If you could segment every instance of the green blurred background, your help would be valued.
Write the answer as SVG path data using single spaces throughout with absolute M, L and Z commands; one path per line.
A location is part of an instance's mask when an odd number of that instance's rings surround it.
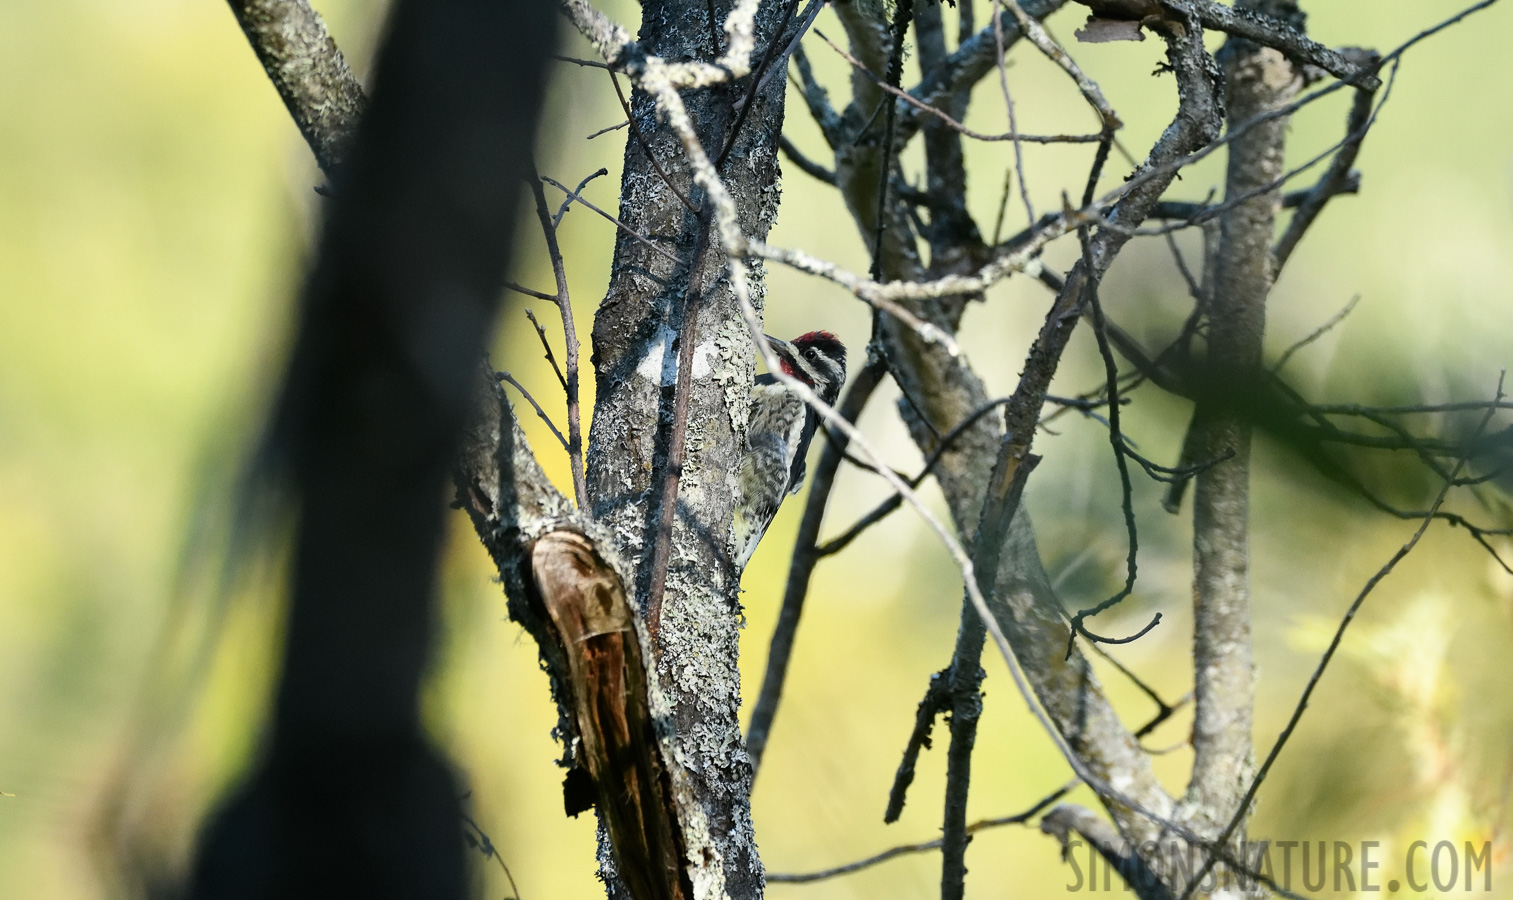
M 151 883 L 183 866 L 198 819 L 252 758 L 265 712 L 280 609 L 277 560 L 222 591 L 216 580 L 236 474 L 276 380 L 318 211 L 318 171 L 224 4 L 207 0 L 12 0 L 0 5 L 0 792 L 0 897 L 75 899 L 129 894 L 121 863 Z M 1291 380 L 1319 400 L 1403 402 L 1487 397 L 1513 352 L 1513 135 L 1506 44 L 1513 8 L 1503 3 L 1412 51 L 1360 159 L 1364 193 L 1334 201 L 1273 292 L 1268 342 L 1272 359 L 1359 293 L 1355 315 L 1288 365 Z M 1261 798 L 1254 833 L 1289 839 L 1383 840 L 1384 883 L 1410 840 L 1494 840 L 1494 893 L 1512 897 L 1507 811 L 1513 705 L 1507 670 L 1513 635 L 1513 585 L 1465 535 L 1437 527 L 1370 601 Z M 781 711 L 753 799 L 763 860 L 774 873 L 825 867 L 938 834 L 943 752 L 927 753 L 901 823 L 881 824 L 885 795 L 927 677 L 949 660 L 961 589 L 951 564 L 914 519 L 899 513 L 818 571 Z M 443 636 L 425 701 L 427 722 L 465 774 L 479 825 L 493 837 L 527 900 L 595 897 L 593 819 L 562 817 L 552 710 L 532 642 L 510 622 L 488 561 L 459 513 L 445 559 Z M 1268 748 L 1342 609 L 1412 529 L 1342 496 L 1281 451 L 1263 443 L 1255 479 L 1253 587 L 1260 690 L 1257 741 Z M 1101 425 L 1067 416 L 1036 442 L 1046 459 L 1027 494 L 1047 563 L 1069 606 L 1089 606 L 1121 581 L 1124 548 L 1115 472 Z M 1136 598 L 1100 630 L 1119 633 L 1161 609 L 1163 626 L 1117 655 L 1173 699 L 1190 687 L 1188 523 L 1159 510 L 1157 485 L 1137 483 L 1143 550 Z M 992 659 L 970 811 L 973 819 L 1022 810 L 1069 775 Z M 621 117 L 603 71 L 557 66 L 539 155 L 542 172 L 570 184 L 606 165 L 586 196 L 614 209 L 625 131 L 584 138 Z M 1109 314 L 1154 345 L 1173 333 L 1188 303 L 1164 240 L 1142 239 L 1124 253 L 1104 286 Z M 1174 109 L 1170 79 L 1147 77 L 1160 60 L 1159 41 L 1074 48 L 1128 122 L 1123 145 L 1141 156 Z M 970 895 L 1058 894 L 1072 878 L 1048 836 L 1012 827 L 978 834 L 968 853 Z M 1010 389 L 1047 298 L 1040 286 L 1014 278 L 969 312 L 965 347 L 997 392 Z M 1457 9 L 1459 1 L 1308 2 L 1311 32 L 1323 42 L 1389 48 Z M 866 270 L 863 246 L 835 194 L 789 165 L 775 240 Z M 772 271 L 767 330 L 785 335 L 827 326 L 859 350 L 867 335 L 867 312 L 834 286 Z M 745 578 L 747 697 L 755 695 L 801 501 L 790 501 Z M 1062 76 L 1021 48 L 1010 71 L 1022 129 L 1032 132 L 1091 130 L 1091 118 Z M 938 890 L 938 855 L 923 853 L 816 886 L 772 885 L 774 897 L 926 897 Z M 608 274 L 613 227 L 578 208 L 564 220 L 563 242 L 584 335 Z M 562 410 L 517 296 L 508 296 L 499 356 L 560 421 Z M 1126 413 L 1126 430 L 1153 459 L 1174 460 L 1187 407 L 1146 387 Z M 1091 149 L 1029 146 L 1025 163 L 1038 212 L 1079 188 Z M 366 73 L 384 3 L 326 0 L 316 3 L 359 74 Z M 1342 92 L 1296 117 L 1289 155 L 1300 162 L 1339 138 L 1347 101 Z M 970 146 L 974 214 L 991 230 L 1010 151 L 1003 144 Z M 1191 760 L 1181 714 L 1149 738 L 1162 778 L 1179 791 Z M 831 508 L 831 534 L 885 495 L 874 478 L 847 470 Z M 920 464 L 889 403 L 877 402 L 862 422 L 902 469 Z M 1072 395 L 1102 378 L 1091 340 L 1079 333 L 1054 391 Z M 515 277 L 539 288 L 551 283 L 538 235 L 526 227 Z M 1149 715 L 1150 702 L 1101 662 L 1103 677 L 1132 727 Z M 1189 171 L 1173 195 L 1201 201 L 1223 172 L 1220 158 Z M 968 124 L 1003 131 L 1002 98 L 986 79 Z M 845 64 L 811 41 L 816 68 L 843 102 Z M 552 476 L 565 480 L 565 462 L 533 417 L 524 420 Z M 792 97 L 789 135 L 815 152 L 823 145 Z M 509 894 L 503 873 L 479 858 L 481 896 Z M 1392 489 L 1420 500 L 1435 486 L 1408 479 Z M 634 27 L 639 9 L 622 0 L 605 8 Z M 1066 39 L 1082 15 L 1068 10 L 1051 24 Z M 1005 233 L 1024 225 L 1018 201 L 1009 204 Z M 828 10 L 819 27 L 841 33 Z M 1116 159 L 1109 186 L 1129 169 Z

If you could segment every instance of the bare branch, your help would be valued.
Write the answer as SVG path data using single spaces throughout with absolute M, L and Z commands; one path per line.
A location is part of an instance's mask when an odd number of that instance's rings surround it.
M 652 150 L 636 121 L 635 116 L 619 84 L 617 76 L 612 70 L 609 75 L 617 98 L 635 139 L 645 156 L 663 182 L 690 212 L 697 214 L 698 210 L 683 191 L 676 186 Z M 581 193 L 582 184 L 578 189 Z
M 1217 204 L 1162 200 L 1153 211 L 1150 219 L 1181 220 L 1189 224 L 1200 224 L 1214 218 L 1222 211 Z M 1288 192 L 1281 197 L 1280 206 L 1284 209 L 1297 209 L 1306 201 L 1314 189 L 1310 188 Z M 1353 169 L 1335 193 L 1354 194 L 1360 191 L 1360 172 Z M 1191 286 L 1192 279 L 1190 273 L 1185 276 Z
M 836 176 L 835 172 L 812 160 L 806 156 L 786 136 L 779 136 L 779 146 L 784 155 L 800 169 L 815 179 L 832 186 L 836 186 Z
M 940 106 L 951 97 L 964 93 L 994 69 L 999 41 L 997 34 L 1002 33 L 1001 43 L 1006 50 L 1022 36 L 1017 22 L 1008 21 L 1009 14 L 995 11 L 994 20 L 964 42 L 939 65 L 924 75 L 919 85 L 910 91 L 911 95 L 929 106 Z M 1063 6 L 1067 0 L 1025 0 L 1019 5 L 1028 14 L 1041 20 Z M 921 115 L 917 112 L 900 120 L 900 140 L 907 141 L 922 124 Z
M 793 35 L 781 53 L 770 64 L 764 63 L 763 68 L 764 74 L 755 82 L 751 91 L 743 98 L 737 101 L 743 109 L 751 102 L 751 98 L 765 90 L 770 80 L 780 72 L 786 70 L 787 59 L 798 50 L 802 39 L 825 4 L 827 0 L 809 0 L 795 27 Z
M 526 316 L 534 328 L 544 352 L 544 358 L 548 362 L 565 393 L 567 388 L 567 380 L 557 362 L 544 328 L 536 318 L 533 311 L 528 308 L 524 311 Z
M 932 675 L 924 695 L 917 708 L 914 726 L 906 743 L 900 764 L 895 774 L 884 815 L 884 823 L 893 824 L 901 815 L 907 799 L 907 792 L 915 777 L 918 758 L 922 750 L 932 748 L 932 737 L 935 720 L 941 714 L 949 710 L 951 699 L 948 688 L 948 682 L 951 671 L 949 667 Z
M 878 169 L 875 210 L 870 277 L 879 281 L 883 275 L 884 249 L 884 233 L 888 224 L 890 208 L 888 198 L 894 164 L 894 152 L 896 133 L 897 103 L 886 103 L 885 119 Z M 913 0 L 896 0 L 892 25 L 892 42 L 887 61 L 886 80 L 881 86 L 896 92 L 901 79 L 904 43 L 913 20 Z
M 1120 118 L 1105 98 L 1097 84 L 1083 72 L 1077 64 L 1049 35 L 1039 21 L 1026 13 L 1017 0 L 994 0 L 1007 8 L 1017 21 L 1024 36 L 1072 79 L 1088 103 L 1100 117 L 1103 132 L 1108 133 L 1119 129 L 1122 125 Z M 999 64 L 1002 73 L 1001 48 Z
M 745 123 L 753 100 L 768 81 L 769 70 L 780 44 L 792 45 L 784 41 L 784 30 L 796 11 L 799 0 L 788 0 L 787 5 L 778 22 L 778 28 L 770 40 L 760 63 L 753 74 L 750 85 L 746 93 L 735 101 L 736 119 L 715 162 L 716 169 L 722 167 Z M 806 18 L 810 23 L 820 7 L 819 0 L 811 0 Z M 794 44 L 803 35 L 801 31 L 792 40 Z
M 599 129 L 587 135 L 585 140 L 592 140 L 607 133 L 627 127 L 630 123 L 628 119 L 618 123 Z
M 1257 12 L 1257 4 L 1242 4 L 1232 7 L 1209 0 L 1189 0 L 1204 27 L 1226 33 L 1277 50 L 1292 60 L 1316 66 L 1346 83 L 1373 91 L 1382 85 L 1373 65 L 1357 61 L 1311 40 L 1299 31 L 1278 20 Z
M 1277 50 L 1294 61 L 1315 66 L 1342 80 L 1372 91 L 1381 86 L 1372 66 L 1355 61 L 1341 53 L 1314 42 L 1285 22 L 1256 11 L 1257 6 L 1242 4 L 1232 7 L 1209 0 L 1183 0 L 1182 8 L 1193 12 L 1204 28 L 1223 32 Z M 1108 0 L 1078 0 L 1099 16 L 1123 17 Z M 1152 4 L 1158 10 L 1167 4 Z
M 1356 306 L 1360 299 L 1360 295 L 1356 294 L 1337 312 L 1317 328 L 1288 348 L 1271 367 L 1271 373 L 1279 373 L 1294 354 L 1316 341 L 1342 322 L 1349 316 Z M 1277 264 L 1279 268 L 1282 261 L 1279 257 Z
M 608 168 L 601 167 L 581 180 L 573 193 L 581 194 L 588 184 L 596 178 L 608 175 Z M 565 197 L 552 219 L 554 227 L 560 224 L 570 207 L 574 197 L 570 195 Z
M 343 162 L 367 103 L 361 88 L 319 16 L 305 0 L 228 0 L 230 7 L 289 112 L 329 179 Z
M 689 284 L 681 308 L 681 322 L 678 334 L 678 355 L 674 389 L 673 411 L 665 459 L 661 474 L 660 495 L 656 504 L 657 518 L 648 563 L 650 571 L 644 613 L 654 645 L 658 635 L 669 564 L 672 552 L 672 531 L 687 442 L 688 415 L 692 396 L 692 375 L 698 313 L 702 305 L 704 262 L 712 244 L 710 219 L 713 210 L 706 208 L 700 215 Z
M 550 57 L 557 61 L 571 63 L 580 67 L 606 69 L 606 70 L 617 71 L 614 67 L 610 66 L 603 62 L 574 57 L 558 54 L 554 54 Z
M 555 303 L 557 299 L 555 295 L 546 293 L 525 287 L 515 282 L 506 280 L 502 285 L 507 289 L 533 298 Z
M 1120 590 L 1106 600 L 1091 608 L 1080 610 L 1069 619 L 1070 634 L 1066 653 L 1070 656 L 1075 636 L 1080 633 L 1094 643 L 1127 643 L 1137 639 L 1155 627 L 1161 619 L 1161 613 L 1156 613 L 1150 624 L 1129 638 L 1112 639 L 1094 634 L 1083 625 L 1084 621 L 1113 607 L 1132 594 L 1136 582 L 1139 541 L 1133 505 L 1132 489 L 1126 457 L 1132 454 L 1120 428 L 1120 400 L 1117 367 L 1109 344 L 1107 324 L 1098 295 L 1097 280 L 1090 280 L 1086 292 L 1096 339 L 1105 370 L 1105 392 L 1108 399 L 1108 419 L 1109 437 L 1120 479 L 1123 517 L 1127 533 L 1126 579 Z M 1083 240 L 1083 265 L 1089 270 L 1092 266 L 1090 248 L 1084 231 Z M 1088 180 L 1089 192 L 1097 181 L 1095 175 Z M 1106 141 L 1100 148 L 1106 154 L 1109 145 Z
M 1003 31 L 1004 16 L 997 12 L 1003 0 L 994 0 L 994 13 L 992 21 L 994 36 L 994 60 L 1011 132 L 1018 134 L 1016 109 L 1008 82 L 1005 44 Z M 1022 141 L 1015 138 L 1013 145 L 1014 171 L 1017 176 L 1019 190 L 1026 214 L 1026 224 L 1032 224 L 1037 220 L 1030 196 L 1024 164 Z M 1018 6 L 1014 4 L 1011 8 L 1024 31 L 1024 22 L 1031 21 Z
M 1061 805 L 1052 810 L 1040 821 L 1040 831 L 1055 837 L 1061 845 L 1063 854 L 1069 853 L 1072 833 L 1080 834 L 1108 863 L 1140 900 L 1172 900 L 1172 895 L 1163 878 L 1112 825 L 1084 807 L 1072 805 Z
M 811 66 L 801 44 L 795 50 L 792 57 L 797 75 L 797 84 L 807 109 L 830 147 L 835 150 L 844 140 L 841 118 L 832 106 L 827 92 L 814 76 Z

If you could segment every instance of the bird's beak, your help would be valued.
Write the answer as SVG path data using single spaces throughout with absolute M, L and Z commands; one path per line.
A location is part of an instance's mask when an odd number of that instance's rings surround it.
M 767 343 L 772 352 L 780 357 L 788 357 L 791 353 L 791 345 L 786 341 L 764 334 L 763 337 Z

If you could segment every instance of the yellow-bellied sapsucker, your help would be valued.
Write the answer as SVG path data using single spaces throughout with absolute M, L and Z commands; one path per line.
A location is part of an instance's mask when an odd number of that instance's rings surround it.
M 740 494 L 734 520 L 737 571 L 743 570 L 785 498 L 801 489 L 806 473 L 806 454 L 820 417 L 793 388 L 768 373 L 757 377 L 751 391 L 747 448 L 738 472 Z M 832 333 L 814 330 L 789 342 L 765 336 L 784 373 L 809 386 L 826 404 L 835 405 L 846 375 L 846 349 Z

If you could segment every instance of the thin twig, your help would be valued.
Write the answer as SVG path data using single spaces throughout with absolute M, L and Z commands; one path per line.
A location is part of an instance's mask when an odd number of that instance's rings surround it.
M 500 371 L 495 373 L 497 379 L 505 382 L 515 387 L 530 404 L 536 412 L 538 416 L 547 426 L 565 450 L 569 449 L 567 440 L 557 428 L 539 404 L 525 387 L 507 372 Z
M 707 18 L 711 41 L 712 49 L 711 53 L 712 57 L 718 57 L 721 52 L 721 43 L 714 0 L 706 0 Z
M 681 320 L 678 335 L 678 356 L 675 380 L 672 417 L 656 512 L 656 525 L 649 556 L 649 576 L 644 615 L 654 643 L 659 632 L 661 613 L 672 550 L 672 533 L 686 447 L 688 416 L 692 395 L 692 374 L 698 314 L 702 306 L 704 287 L 703 282 L 706 256 L 713 243 L 711 239 L 713 208 L 706 200 L 700 216 L 688 284 L 681 307 Z
M 829 99 L 828 92 L 816 79 L 802 44 L 795 48 L 792 56 L 793 66 L 789 73 L 789 79 L 798 89 L 812 118 L 830 147 L 834 149 L 844 142 L 842 117 L 836 112 Z
M 615 68 L 601 61 L 597 61 L 557 54 L 553 54 L 550 58 L 557 61 L 569 63 L 584 67 L 597 68 L 611 70 L 615 70 Z
M 646 157 L 661 179 L 687 209 L 697 215 L 698 211 L 683 191 L 676 186 L 653 151 L 636 121 L 635 116 L 618 82 L 618 76 L 610 71 L 609 76 L 621 107 L 627 118 L 631 131 Z
M 1026 13 L 1016 0 L 994 0 L 1007 8 L 1014 16 L 1024 36 L 1071 78 L 1088 103 L 1100 117 L 1102 133 L 1111 133 L 1121 128 L 1123 124 L 1116 112 L 1104 97 L 1096 82 L 1086 75 L 1064 49 L 1052 39 L 1040 22 Z
M 1389 406 L 1368 406 L 1357 404 L 1310 404 L 1309 410 L 1328 415 L 1365 416 L 1387 414 L 1428 414 L 1464 411 L 1481 411 L 1489 409 L 1513 410 L 1513 401 L 1461 401 L 1435 404 L 1420 404 Z
M 1351 169 L 1374 120 L 1373 102 L 1375 90 L 1362 88 L 1357 90 L 1346 125 L 1347 139 L 1335 156 L 1329 168 L 1296 211 L 1273 251 L 1274 269 L 1281 270 L 1297 245 L 1327 203 L 1338 194 L 1352 192 Z M 1369 62 L 1375 64 L 1375 54 L 1370 54 Z
M 627 127 L 630 123 L 629 119 L 622 121 L 597 130 L 587 135 L 585 140 L 592 140 L 607 133 Z
M 1211 213 L 1219 212 L 1214 204 L 1207 202 L 1175 201 L 1162 200 L 1153 210 L 1149 219 L 1180 220 L 1188 224 L 1200 224 L 1212 218 Z M 1280 206 L 1284 209 L 1296 209 L 1306 201 L 1315 188 L 1308 188 L 1286 192 L 1280 199 Z M 1341 186 L 1340 193 L 1358 193 L 1360 188 L 1360 173 L 1352 169 L 1345 185 Z
M 766 71 L 756 83 L 755 88 L 748 97 L 753 97 L 765 89 L 772 78 L 786 69 L 786 60 L 797 51 L 801 41 L 828 0 L 810 0 L 800 17 L 798 25 L 792 37 L 782 52 L 769 65 L 763 66 Z M 744 105 L 749 99 L 739 101 Z
M 992 20 L 994 38 L 995 64 L 1007 113 L 1010 132 L 1016 135 L 1012 145 L 1015 171 L 1017 175 L 1019 193 L 1026 212 L 1026 224 L 1031 225 L 1037 220 L 1029 193 L 1024 164 L 1022 140 L 1018 138 L 1016 108 L 1009 88 L 1003 30 L 1003 16 L 999 11 L 1004 5 L 1003 0 L 994 0 Z M 1013 10 L 1024 34 L 1023 20 L 1027 18 L 1022 10 L 1015 3 Z
M 815 872 L 798 874 L 767 874 L 769 883 L 807 883 L 853 873 L 903 855 L 937 849 L 942 846 L 943 839 L 938 838 L 927 842 L 899 845 L 858 861 Z M 1024 824 L 1079 786 L 1080 782 L 1074 778 L 1021 813 L 979 820 L 966 827 L 966 834 L 971 835 L 983 830 L 1014 824 Z M 1113 658 L 1103 655 L 1155 700 L 1159 708 L 1158 713 L 1135 732 L 1136 738 L 1144 737 L 1153 731 L 1176 711 L 1191 700 L 1191 693 L 1170 704 L 1166 703 Z
M 580 196 L 578 192 L 569 189 L 559 182 L 547 176 L 542 176 L 542 180 L 564 192 L 568 198 L 585 206 L 616 225 L 627 235 L 675 264 L 679 264 L 680 260 L 671 253 L 658 246 L 647 237 L 638 232 L 614 216 L 601 209 L 589 201 Z
M 1013 397 L 1004 397 L 992 400 L 980 406 L 940 437 L 936 446 L 919 473 L 908 480 L 910 488 L 918 488 L 931 473 L 953 445 L 986 415 L 1011 401 Z M 839 535 L 819 546 L 815 552 L 822 558 L 840 552 L 869 527 L 875 524 L 900 507 L 904 497 L 896 491 Z
M 920 84 L 910 91 L 910 95 L 930 106 L 950 102 L 950 98 L 969 95 L 973 87 L 995 67 L 997 42 L 996 30 L 1003 29 L 1003 43 L 1006 50 L 1021 38 L 1022 34 L 1016 23 L 1003 22 L 999 24 L 991 22 L 959 43 L 956 50 L 925 74 Z M 1020 5 L 1034 17 L 1043 18 L 1062 6 L 1066 0 L 1025 0 Z M 914 111 L 900 121 L 900 138 L 908 141 L 921 126 L 920 109 Z M 1004 16 L 997 13 L 995 5 L 994 20 L 1001 20 Z
M 551 367 L 565 393 L 567 389 L 568 382 L 561 368 L 558 364 L 544 328 L 536 318 L 532 310 L 527 308 L 524 313 L 534 327 L 541 345 L 544 351 L 544 357 Z
M 999 245 L 1013 179 L 1013 168 L 1006 168 L 1003 188 L 995 222 L 991 244 Z
M 1187 228 L 1211 220 L 1256 198 L 1277 190 L 1290 181 L 1327 159 L 1337 156 L 1350 142 L 1355 135 L 1348 135 L 1327 148 L 1265 183 L 1227 197 L 1224 202 L 1212 205 L 1200 204 L 1198 215 L 1172 224 L 1141 229 L 1139 233 L 1143 235 L 1160 235 Z M 1390 97 L 1398 69 L 1395 62 L 1389 74 L 1388 84 L 1381 99 L 1374 108 L 1365 129 L 1369 128 Z M 1358 180 L 1349 178 L 1349 174 L 1337 193 L 1349 193 L 1360 190 Z M 1276 118 L 1272 113 L 1264 113 L 1248 121 L 1263 124 Z M 1306 192 L 1292 192 L 1282 198 L 1284 207 L 1287 197 Z M 1242 136 L 1231 133 L 1232 138 Z
M 581 180 L 575 191 L 576 194 L 581 194 L 588 184 L 596 178 L 608 175 L 608 168 L 601 167 Z M 566 196 L 562 202 L 552 220 L 554 226 L 558 226 L 571 206 L 573 196 Z
M 1093 643 L 1129 643 L 1150 631 L 1161 619 L 1161 613 L 1157 612 L 1149 624 L 1132 637 L 1113 639 L 1094 634 L 1083 625 L 1086 619 L 1100 614 L 1121 602 L 1133 592 L 1137 576 L 1138 536 L 1127 457 L 1130 453 L 1120 427 L 1120 410 L 1117 366 L 1108 340 L 1107 325 L 1098 295 L 1098 278 L 1089 278 L 1084 290 L 1093 321 L 1096 340 L 1105 370 L 1105 388 L 1109 403 L 1108 425 L 1110 442 L 1113 448 L 1121 485 L 1122 511 L 1127 533 L 1126 579 L 1122 588 L 1112 596 L 1093 607 L 1080 610 L 1069 619 L 1069 632 L 1066 658 L 1070 658 L 1076 637 L 1079 633 Z M 1092 271 L 1090 243 L 1084 228 L 1082 238 L 1084 266 Z M 1109 142 L 1099 145 L 1104 160 L 1107 156 Z M 1089 179 L 1088 188 L 1090 193 L 1096 181 L 1096 175 Z
M 512 900 L 523 900 L 521 893 L 508 866 L 488 835 L 482 829 L 471 817 L 463 812 L 462 817 L 465 824 L 471 828 L 474 835 L 464 829 L 464 837 L 467 842 L 475 847 L 487 858 L 491 858 L 497 861 L 510 884 Z
M 1017 141 L 1046 144 L 1061 143 L 1097 143 L 1101 138 L 1100 134 L 1068 135 L 1045 135 L 1019 134 L 1013 131 L 997 134 L 979 132 L 967 127 L 944 111 L 917 98 L 908 92 L 889 84 L 854 56 L 841 47 L 816 28 L 814 32 L 849 63 L 856 68 L 885 92 L 924 113 L 936 117 L 953 130 L 973 139 L 985 142 L 1000 142 Z
M 557 225 L 548 208 L 540 177 L 532 165 L 531 182 L 536 210 L 550 257 L 557 289 L 556 304 L 561 316 L 565 348 L 565 374 L 559 370 L 558 375 L 565 391 L 568 421 L 568 451 L 576 504 L 580 510 L 587 510 L 588 493 L 586 484 L 584 454 L 582 442 L 579 369 L 579 342 L 575 326 L 564 262 L 557 239 Z M 544 331 L 528 309 L 527 314 L 536 326 L 550 359 L 550 348 L 546 341 Z M 584 185 L 595 176 L 584 179 Z
M 943 839 L 938 838 L 931 841 L 896 846 L 864 859 L 828 869 L 800 874 L 768 873 L 765 879 L 770 883 L 807 883 L 824 880 L 862 870 L 900 856 L 937 849 L 942 846 Z M 1061 799 L 1077 787 L 1079 783 L 1073 779 L 1022 812 L 1001 817 L 980 820 L 966 826 L 966 834 L 971 835 L 983 830 L 1015 824 L 1024 824 Z
M 556 296 L 525 287 L 515 282 L 506 280 L 503 285 L 506 289 L 511 290 L 526 296 L 554 303 L 558 302 Z
M 1279 373 L 1295 353 L 1316 341 L 1342 322 L 1349 316 L 1360 300 L 1361 295 L 1355 294 L 1346 305 L 1313 331 L 1289 347 L 1270 368 L 1273 374 Z
M 877 196 L 875 210 L 874 236 L 870 275 L 873 280 L 881 280 L 883 271 L 883 241 L 888 219 L 888 192 L 892 174 L 897 104 L 885 101 L 887 106 L 878 173 Z M 897 92 L 901 78 L 904 43 L 913 21 L 913 0 L 896 0 L 892 29 L 893 41 L 888 60 L 886 86 Z
M 934 725 L 938 716 L 950 707 L 949 683 L 950 671 L 949 667 L 932 675 L 924 695 L 916 709 L 915 722 L 905 746 L 900 763 L 893 780 L 883 818 L 885 824 L 892 824 L 900 818 L 907 800 L 907 792 L 915 777 L 918 759 L 922 751 L 931 747 Z
M 736 119 L 719 154 L 715 157 L 715 166 L 717 170 L 722 168 L 728 155 L 733 148 L 749 114 L 752 103 L 758 92 L 767 82 L 766 76 L 775 56 L 778 46 L 783 43 L 783 32 L 796 11 L 799 0 L 788 0 L 788 5 L 778 22 L 777 29 L 770 40 L 761 61 L 751 77 L 749 91 L 735 102 Z M 809 13 L 817 13 L 820 0 L 811 0 Z

